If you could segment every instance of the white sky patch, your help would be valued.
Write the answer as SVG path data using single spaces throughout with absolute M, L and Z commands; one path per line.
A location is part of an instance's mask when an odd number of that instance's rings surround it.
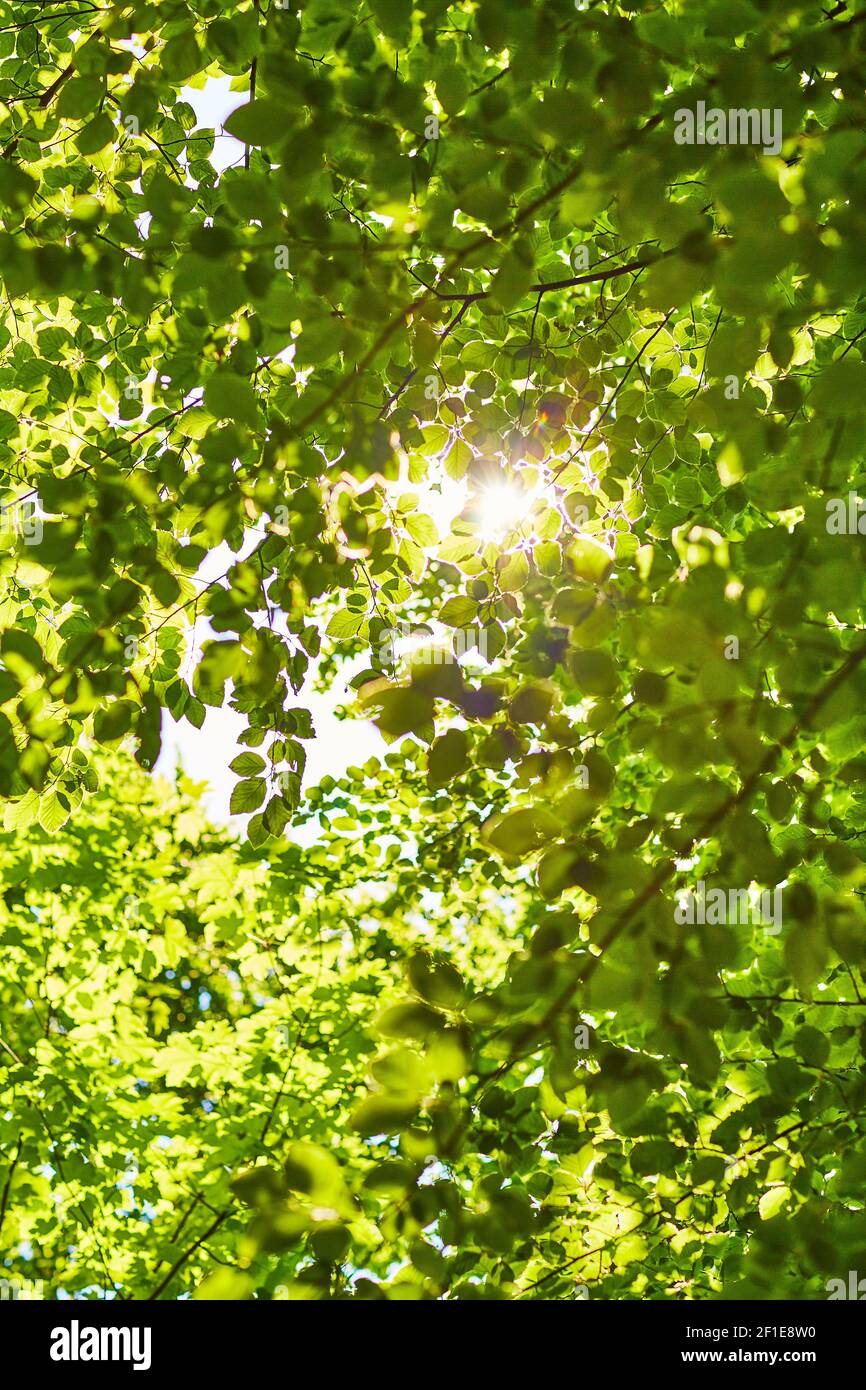
M 214 148 L 209 158 L 212 165 L 219 172 L 243 161 L 245 147 L 243 143 L 222 131 L 223 123 L 234 110 L 248 101 L 248 93 L 231 90 L 232 77 L 210 77 L 203 88 L 183 87 L 180 97 L 193 108 L 198 126 L 205 128 L 213 128 L 216 133 Z
M 192 779 L 209 784 L 203 800 L 206 812 L 214 821 L 243 823 L 248 817 L 229 817 L 229 800 L 237 778 L 227 765 L 246 748 L 239 740 L 247 725 L 246 717 L 225 705 L 218 708 L 207 705 L 203 724 L 199 730 L 182 718 L 178 724 L 166 711 L 163 715 L 163 742 L 153 775 L 171 775 L 179 764 Z M 369 720 L 340 720 L 334 711 L 355 698 L 347 682 L 369 663 L 364 655 L 346 663 L 330 689 L 323 693 L 314 690 L 315 668 L 312 664 L 298 697 L 290 696 L 288 706 L 310 709 L 316 737 L 303 743 L 308 757 L 302 785 L 307 789 L 327 774 L 339 778 L 350 764 L 363 764 L 370 756 L 387 752 L 387 746 L 375 726 Z M 261 532 L 248 530 L 237 554 L 224 542 L 206 555 L 195 576 L 202 586 L 222 576 L 236 562 L 246 557 L 261 539 Z M 183 668 L 190 675 L 201 657 L 203 643 L 220 635 L 213 632 L 207 617 L 199 617 L 187 639 L 191 649 Z M 275 631 L 287 632 L 285 615 L 277 609 L 273 617 Z M 300 840 L 315 838 L 314 827 L 298 833 Z M 259 614 L 259 623 L 268 621 L 264 614 Z M 259 751 L 266 753 L 267 740 Z
M 220 708 L 207 707 L 203 726 L 198 730 L 184 720 L 176 724 L 169 714 L 164 715 L 162 748 L 154 773 L 169 776 L 179 762 L 193 780 L 208 783 L 208 789 L 203 799 L 204 809 L 211 819 L 219 823 L 241 822 L 247 818 L 229 817 L 229 802 L 232 790 L 238 779 L 227 765 L 246 748 L 237 741 L 247 726 L 246 717 L 224 706 Z M 303 743 L 307 753 L 307 765 L 303 780 L 305 790 L 317 783 L 327 774 L 339 779 L 350 764 L 362 764 L 373 755 L 383 756 L 387 746 L 375 726 L 368 721 L 338 719 L 334 711 L 347 700 L 346 682 L 365 663 L 358 661 L 347 666 L 344 676 L 324 694 L 309 689 L 309 679 L 292 705 L 310 709 L 316 737 Z M 290 833 L 292 838 L 305 843 L 316 838 L 315 827 L 304 827 Z

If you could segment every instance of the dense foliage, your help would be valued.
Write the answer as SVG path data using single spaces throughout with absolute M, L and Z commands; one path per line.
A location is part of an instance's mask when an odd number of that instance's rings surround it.
M 0 537 L 0 870 L 0 1257 L 4 1276 L 87 1297 L 500 1298 L 826 1297 L 827 1281 L 866 1268 L 865 821 L 864 426 L 866 411 L 866 9 L 793 0 L 362 0 L 59 0 L 0 4 L 0 454 L 4 523 Z M 225 702 L 245 720 L 231 805 L 244 836 L 209 827 L 192 786 L 152 778 L 166 720 L 199 728 Z M 301 689 L 336 685 L 349 670 L 358 715 L 376 720 L 383 756 L 309 787 L 303 747 L 316 734 Z M 780 139 L 688 143 L 678 114 L 698 106 L 772 116 Z M 190 101 L 215 78 L 232 79 L 235 161 L 224 168 Z M 782 901 L 780 921 L 755 920 L 735 895 L 750 889 Z M 688 890 L 731 898 L 724 912 L 685 910 Z

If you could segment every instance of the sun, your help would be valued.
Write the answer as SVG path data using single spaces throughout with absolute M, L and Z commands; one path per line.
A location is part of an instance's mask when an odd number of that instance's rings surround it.
M 535 495 L 514 483 L 496 483 L 482 491 L 478 498 L 479 532 L 485 540 L 497 540 L 529 519 Z

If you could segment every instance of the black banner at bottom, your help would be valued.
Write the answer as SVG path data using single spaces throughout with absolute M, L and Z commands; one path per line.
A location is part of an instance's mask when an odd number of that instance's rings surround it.
M 219 1377 L 284 1362 L 290 1344 L 296 1357 L 303 1347 L 325 1370 L 355 1373 L 371 1366 L 363 1340 L 384 1330 L 389 1337 L 411 1336 L 422 1368 L 427 1355 L 440 1373 L 453 1357 L 465 1371 L 471 1368 L 475 1346 L 479 1370 L 495 1371 L 500 1354 L 503 1368 L 515 1373 L 514 1349 L 545 1345 L 520 1341 L 520 1324 L 525 1316 L 527 1334 L 539 1330 L 537 1303 L 525 1304 L 515 1324 L 513 1310 L 501 1324 L 502 1307 L 478 1300 L 452 1306 L 427 1303 L 387 1310 L 367 1302 L 349 1312 L 344 1305 L 286 1302 L 0 1302 L 0 1334 L 22 1363 L 50 1383 L 85 1383 L 134 1374 L 137 1380 L 182 1372 Z M 802 1367 L 823 1374 L 854 1362 L 863 1340 L 864 1319 L 855 1288 L 850 1296 L 819 1302 L 603 1302 L 577 1299 L 555 1312 L 543 1314 L 545 1329 L 575 1339 L 576 1355 L 603 1359 L 611 1370 L 667 1373 L 680 1370 L 698 1383 L 707 1371 L 758 1368 L 770 1378 Z M 441 1337 L 461 1334 L 460 1349 Z M 325 1330 L 328 1340 L 309 1340 Z

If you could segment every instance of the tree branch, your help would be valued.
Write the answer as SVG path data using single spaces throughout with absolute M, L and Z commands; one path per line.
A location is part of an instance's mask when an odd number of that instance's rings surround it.
M 2 1195 L 0 1199 L 0 1234 L 2 1234 L 3 1223 L 4 1224 L 11 1184 L 19 1159 L 23 1142 L 23 1137 L 19 1135 L 16 1151 L 8 1172 Z
M 228 1207 L 218 1214 L 216 1218 L 201 1236 L 178 1258 L 164 1277 L 156 1287 L 147 1297 L 145 1301 L 155 1301 L 168 1285 L 174 1276 L 202 1244 L 213 1235 L 230 1213 L 232 1208 Z

